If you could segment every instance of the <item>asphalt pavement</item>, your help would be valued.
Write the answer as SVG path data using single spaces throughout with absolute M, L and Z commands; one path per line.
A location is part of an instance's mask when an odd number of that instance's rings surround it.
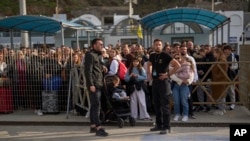
M 164 135 L 160 135 L 159 132 L 149 132 L 150 127 L 146 126 L 140 126 L 119 128 L 115 126 L 111 126 L 105 127 L 107 131 L 111 134 L 107 137 L 96 137 L 93 133 L 89 133 L 89 126 L 0 126 L 0 141 L 229 141 L 229 128 L 225 127 L 173 127 L 171 133 Z

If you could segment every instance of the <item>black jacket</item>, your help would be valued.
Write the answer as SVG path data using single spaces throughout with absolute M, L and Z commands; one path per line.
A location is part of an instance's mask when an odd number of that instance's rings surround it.
M 90 86 L 94 86 L 98 88 L 102 88 L 103 86 L 103 70 L 102 57 L 101 53 L 94 50 L 91 50 L 85 54 L 84 66 L 84 70 L 86 81 L 86 85 L 89 90 L 89 88 Z

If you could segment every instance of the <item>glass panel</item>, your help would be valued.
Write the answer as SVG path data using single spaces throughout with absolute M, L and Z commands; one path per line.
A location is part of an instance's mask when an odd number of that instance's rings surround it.
M 118 24 L 117 24 L 112 33 L 112 35 L 121 36 L 130 36 L 137 35 L 137 21 L 134 19 L 127 19 L 123 21 Z
M 196 33 L 190 26 L 183 23 L 177 22 L 172 24 L 171 24 L 167 26 L 162 30 L 162 34 L 185 34 Z

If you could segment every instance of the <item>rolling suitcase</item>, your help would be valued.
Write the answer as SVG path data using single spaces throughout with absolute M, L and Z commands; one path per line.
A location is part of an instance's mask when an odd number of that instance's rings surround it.
M 0 113 L 12 113 L 13 111 L 13 100 L 12 89 L 8 87 L 0 87 Z
M 58 100 L 58 92 L 56 91 L 48 91 L 44 90 L 43 92 L 42 90 L 42 109 L 43 113 L 48 114 L 55 114 L 59 113 Z

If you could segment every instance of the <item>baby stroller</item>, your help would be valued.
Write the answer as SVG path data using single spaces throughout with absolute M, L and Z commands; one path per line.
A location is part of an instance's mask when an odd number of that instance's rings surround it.
M 113 91 L 112 93 L 113 81 L 114 75 L 106 75 L 104 78 L 104 98 L 103 98 L 105 101 L 105 108 L 102 108 L 103 112 L 105 116 L 105 121 L 117 121 L 118 123 L 118 125 L 121 129 L 124 125 L 124 122 L 127 118 L 129 121 L 130 126 L 135 126 L 135 119 L 131 117 L 130 106 L 130 101 L 128 100 L 116 100 L 112 98 Z M 103 105 L 102 107 L 104 107 Z

